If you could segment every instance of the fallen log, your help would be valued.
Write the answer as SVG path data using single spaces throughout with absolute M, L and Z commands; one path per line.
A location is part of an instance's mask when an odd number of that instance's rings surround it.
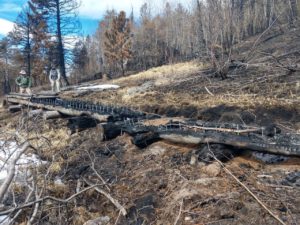
M 28 112 L 28 117 L 31 118 L 35 117 L 41 114 L 43 114 L 43 110 L 42 109 L 38 109 L 36 110 L 32 110 Z
M 22 110 L 22 106 L 20 105 L 11 105 L 13 106 L 9 106 L 8 111 L 12 113 L 18 112 Z
M 270 135 L 274 134 L 274 128 L 274 124 L 271 125 L 267 127 L 249 126 L 248 126 L 244 124 L 224 123 L 216 122 L 210 122 L 198 120 L 178 118 L 162 118 L 164 119 L 159 118 L 159 119 L 148 120 L 143 123 L 146 126 L 154 125 L 158 126 L 160 125 L 166 127 L 167 129 L 172 128 L 184 128 L 196 131 L 201 131 L 201 130 L 225 132 L 240 134 L 247 133 L 259 133 L 259 134 L 263 133 L 265 134 L 270 132 Z M 276 127 L 276 133 L 280 133 L 280 129 Z M 273 130 L 269 130 L 272 128 Z
M 44 120 L 48 120 L 53 119 L 60 118 L 62 117 L 61 113 L 60 113 L 57 111 L 45 111 L 43 114 L 43 118 Z
M 110 140 L 115 138 L 123 133 L 126 133 L 130 135 L 135 137 L 137 135 L 150 132 L 153 131 L 155 131 L 157 128 L 150 126 L 137 126 L 133 124 L 127 124 L 123 122 L 109 122 L 107 123 L 102 123 L 98 125 L 101 131 L 100 131 L 102 135 L 102 140 Z
M 201 133 L 186 131 L 163 131 L 159 132 L 159 138 L 176 143 L 187 144 L 215 143 L 220 144 L 236 147 L 241 149 L 245 149 L 276 154 L 291 156 L 300 156 L 300 144 L 285 143 L 281 144 L 282 143 L 277 143 L 273 141 L 264 141 L 253 136 L 248 136 L 234 135 L 229 133 L 211 132 L 205 132 Z
M 23 96 L 17 98 L 14 96 L 7 96 L 7 101 L 11 103 L 15 103 L 23 105 L 25 105 L 37 108 L 50 110 L 51 111 L 56 111 L 62 114 L 70 116 L 78 116 L 76 117 L 84 116 L 88 116 L 93 118 L 99 121 L 100 122 L 106 122 L 112 119 L 112 116 L 110 115 L 105 115 L 91 112 L 87 111 L 83 111 L 66 108 L 59 106 L 45 105 L 43 104 L 30 102 L 28 96 L 27 98 Z
M 298 135 L 295 139 L 280 134 L 280 141 L 277 134 L 281 131 L 275 127 L 270 127 L 270 133 L 266 128 L 252 127 L 244 125 L 212 123 L 194 120 L 185 120 L 173 118 L 172 120 L 167 118 L 150 121 L 154 122 L 148 124 L 138 120 L 140 113 L 133 113 L 131 110 L 124 108 L 106 110 L 110 115 L 104 115 L 98 112 L 93 111 L 93 107 L 85 107 L 84 111 L 68 108 L 73 105 L 70 102 L 62 106 L 55 104 L 51 101 L 44 104 L 33 102 L 23 96 L 19 98 L 12 96 L 7 96 L 8 102 L 26 105 L 33 107 L 50 110 L 66 115 L 74 116 L 81 119 L 74 121 L 70 120 L 69 127 L 71 133 L 89 128 L 94 127 L 100 122 L 109 122 L 100 125 L 102 132 L 102 136 L 104 140 L 112 139 L 125 132 L 134 137 L 133 142 L 139 146 L 144 147 L 152 143 L 161 139 L 171 141 L 176 143 L 189 144 L 213 143 L 231 146 L 238 148 L 291 156 L 300 156 L 300 143 Z M 134 118 L 134 119 L 122 121 L 123 116 L 128 114 L 129 118 Z
M 102 134 L 102 140 L 109 140 L 113 139 L 122 134 L 122 125 L 115 124 L 113 123 L 104 123 L 106 124 L 101 124 Z
M 95 119 L 88 117 L 74 117 L 69 119 L 68 118 L 68 122 L 67 126 L 69 129 L 69 134 L 73 134 L 73 133 L 82 131 L 87 129 L 90 128 L 96 127 L 98 123 Z
M 132 141 L 136 146 L 140 148 L 144 148 L 152 144 L 153 143 L 158 141 L 161 140 L 158 133 L 152 132 L 147 132 L 149 133 L 136 134 L 138 135 L 134 136 Z

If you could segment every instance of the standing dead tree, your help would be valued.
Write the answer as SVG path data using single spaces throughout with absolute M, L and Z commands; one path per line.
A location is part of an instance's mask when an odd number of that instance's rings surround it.
M 55 46 L 54 56 L 53 56 L 52 60 L 54 64 L 58 65 L 62 76 L 66 84 L 69 85 L 66 69 L 66 63 L 70 57 L 71 53 L 72 52 L 68 52 L 66 45 L 71 46 L 75 43 L 75 37 L 80 30 L 81 26 L 77 16 L 77 10 L 79 7 L 79 2 L 76 0 L 30 0 L 35 5 L 37 9 L 43 16 L 48 25 L 50 33 L 54 34 L 55 41 L 53 41 Z
M 9 65 L 8 60 L 9 62 L 9 42 L 8 38 L 3 38 L 0 42 L 0 57 L 4 59 L 4 89 L 4 94 L 8 94 L 9 93 L 11 89 L 9 79 Z

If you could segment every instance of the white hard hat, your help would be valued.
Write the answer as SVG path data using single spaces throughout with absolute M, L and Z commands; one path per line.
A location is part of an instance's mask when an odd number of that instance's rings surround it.
M 23 75 L 27 74 L 26 73 L 25 70 L 21 70 L 19 73 Z

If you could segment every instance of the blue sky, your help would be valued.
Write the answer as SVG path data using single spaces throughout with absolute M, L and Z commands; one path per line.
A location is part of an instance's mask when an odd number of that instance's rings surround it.
M 84 35 L 92 34 L 96 31 L 99 21 L 102 17 L 106 10 L 111 9 L 115 9 L 116 11 L 125 10 L 129 14 L 133 8 L 135 17 L 138 18 L 140 8 L 143 3 L 146 2 L 151 5 L 154 12 L 167 2 L 167 0 L 81 0 L 81 5 L 79 9 L 79 17 L 81 21 Z M 22 5 L 26 4 L 27 0 L 0 0 L 0 38 L 4 36 L 13 28 L 13 24 L 18 14 L 22 9 Z M 191 0 L 169 0 L 168 2 L 175 4 L 181 1 L 184 6 L 191 7 Z
M 111 9 L 113 8 L 117 10 L 117 11 L 122 10 L 129 12 L 131 11 L 131 6 L 135 8 L 135 12 L 138 12 L 139 8 L 143 4 L 144 0 L 81 0 L 81 5 L 79 9 L 79 17 L 82 24 L 83 35 L 92 34 L 96 31 L 99 21 L 107 9 Z M 22 5 L 26 4 L 27 0 L 0 0 L 0 37 L 4 36 L 13 28 L 13 24 L 18 14 L 22 9 Z

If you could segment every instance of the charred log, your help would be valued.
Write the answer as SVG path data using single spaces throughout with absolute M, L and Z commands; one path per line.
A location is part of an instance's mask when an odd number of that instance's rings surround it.
M 22 106 L 20 105 L 11 105 L 13 106 L 9 106 L 8 111 L 9 109 L 9 112 L 13 113 L 18 112 L 22 110 Z
M 115 138 L 122 134 L 122 126 L 117 124 L 112 123 L 108 123 L 104 124 L 98 125 L 101 126 L 102 134 L 102 139 L 105 140 L 110 140 Z
M 190 144 L 213 143 L 222 144 L 242 149 L 246 149 L 263 152 L 266 152 L 274 154 L 279 154 L 291 156 L 300 156 L 300 144 L 284 143 L 277 143 L 273 141 L 275 140 L 269 141 L 263 139 L 265 138 L 259 138 L 255 135 L 250 135 L 246 136 L 229 134 L 230 133 L 212 132 L 205 132 L 199 133 L 187 131 L 159 131 L 159 137 L 163 139 L 176 143 Z
M 98 123 L 97 124 L 97 120 L 94 119 L 89 117 L 76 117 L 68 119 L 68 123 L 67 125 L 70 131 L 70 134 L 74 134 L 73 133 L 82 131 L 86 129 L 96 127 Z
M 208 163 L 215 160 L 213 159 L 216 158 L 221 161 L 224 162 L 229 160 L 239 153 L 238 151 L 231 146 L 224 145 L 220 144 L 214 144 L 206 145 L 208 144 L 204 144 L 200 146 L 200 147 L 195 153 L 198 159 L 198 161 L 200 161 Z
M 153 143 L 158 141 L 161 140 L 158 133 L 150 132 L 148 133 L 136 134 L 138 135 L 134 136 L 132 141 L 136 146 L 140 148 L 144 148 L 152 144 Z

